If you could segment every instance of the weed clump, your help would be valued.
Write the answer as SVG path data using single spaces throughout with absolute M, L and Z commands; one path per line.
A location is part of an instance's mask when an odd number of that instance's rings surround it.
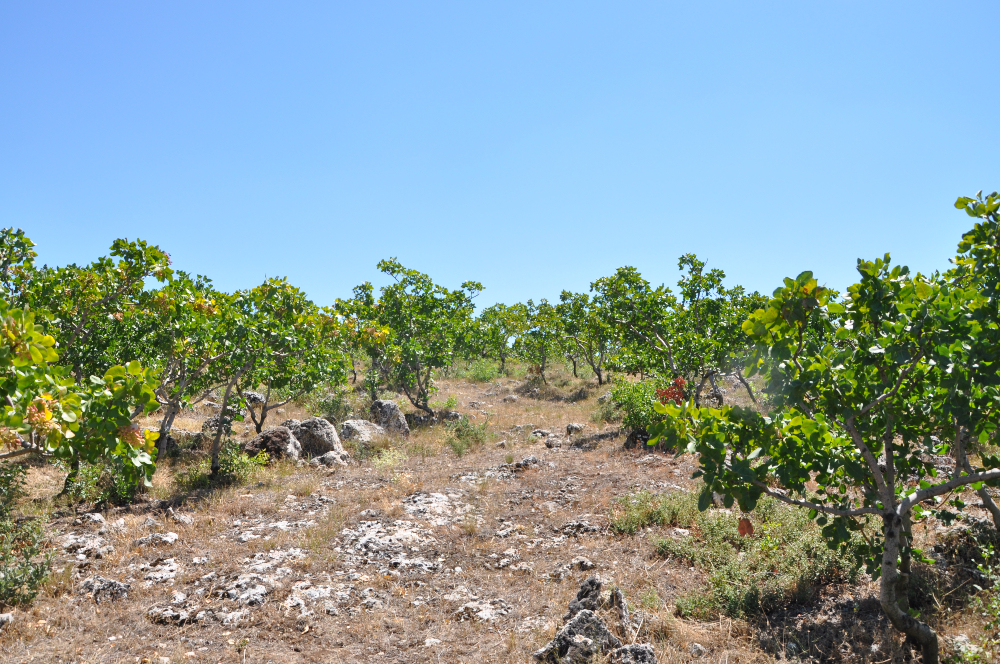
M 372 458 L 372 463 L 378 473 L 383 474 L 387 472 L 393 472 L 397 466 L 404 464 L 407 460 L 407 455 L 401 450 L 393 448 L 385 448 L 378 451 Z
M 616 500 L 612 510 L 611 529 L 617 533 L 631 535 L 651 525 L 662 526 L 668 525 L 683 526 L 691 524 L 698 515 L 697 496 L 685 493 L 654 494 L 646 490 L 635 494 L 621 497 Z
M 480 424 L 473 424 L 466 415 L 458 419 L 447 423 L 446 428 L 449 435 L 447 443 L 459 458 L 470 450 L 481 445 L 489 440 L 491 436 L 487 421 Z

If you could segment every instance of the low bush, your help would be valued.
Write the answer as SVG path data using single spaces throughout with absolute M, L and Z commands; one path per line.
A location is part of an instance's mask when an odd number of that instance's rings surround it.
M 590 416 L 590 421 L 596 424 L 613 423 L 622 421 L 623 413 L 614 400 L 612 399 L 610 393 L 598 400 L 597 406 Z
M 638 430 L 645 431 L 650 425 L 662 421 L 663 417 L 655 411 L 654 406 L 660 402 L 656 391 L 668 389 L 671 384 L 666 380 L 648 379 L 643 381 L 635 382 L 622 381 L 616 384 L 612 390 L 609 400 L 616 409 L 620 410 L 622 425 L 629 430 Z
M 355 397 L 352 391 L 338 385 L 335 389 L 324 394 L 312 403 L 306 404 L 309 411 L 334 423 L 339 423 L 352 418 L 355 411 Z
M 393 448 L 386 448 L 378 451 L 372 458 L 372 463 L 378 473 L 381 474 L 394 471 L 396 467 L 405 463 L 408 457 L 402 450 Z
M 692 519 L 676 518 L 677 524 L 693 529 L 691 536 L 660 539 L 657 543 L 658 555 L 679 559 L 702 568 L 708 575 L 706 587 L 676 600 L 677 611 L 683 616 L 709 620 L 723 614 L 736 618 L 766 613 L 792 602 L 804 602 L 812 598 L 820 586 L 834 582 L 856 582 L 859 571 L 854 562 L 855 549 L 860 540 L 851 541 L 845 549 L 830 549 L 815 522 L 809 519 L 805 511 L 786 506 L 774 499 L 764 498 L 749 516 L 756 532 L 748 536 L 741 536 L 738 530 L 739 515 L 724 510 L 695 511 Z M 693 503 L 697 498 L 695 494 L 685 496 Z M 692 513 L 688 510 L 681 513 L 686 517 Z
M 255 456 L 251 457 L 244 452 L 239 442 L 230 439 L 223 444 L 219 457 L 220 465 L 219 482 L 225 484 L 245 484 L 252 480 L 259 470 L 269 464 L 270 458 L 266 451 L 262 451 Z M 211 463 L 210 459 L 205 459 L 194 468 L 182 473 L 177 476 L 177 482 L 181 489 L 188 491 L 207 487 L 211 482 Z
M 17 500 L 24 496 L 25 466 L 5 462 L 0 464 L 0 608 L 30 603 L 36 596 L 48 576 L 51 562 L 51 553 L 46 552 L 44 544 L 45 538 L 39 522 L 34 520 L 18 521 L 13 512 Z
M 451 410 L 457 407 L 458 403 L 456 396 L 450 396 L 446 401 L 433 401 L 429 404 L 433 410 L 439 410 L 444 409 L 447 410 Z
M 448 422 L 445 428 L 449 435 L 447 442 L 456 455 L 460 457 L 469 450 L 490 440 L 491 434 L 485 421 L 481 424 L 473 424 L 467 416 L 462 416 L 460 419 Z

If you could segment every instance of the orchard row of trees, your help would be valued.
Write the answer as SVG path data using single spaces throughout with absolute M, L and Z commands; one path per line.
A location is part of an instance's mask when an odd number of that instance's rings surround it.
M 376 266 L 392 280 L 377 293 L 370 282 L 354 288 L 353 297 L 320 308 L 284 279 L 268 279 L 258 287 L 229 293 L 216 289 L 210 279 L 171 268 L 169 254 L 142 241 L 116 240 L 108 255 L 84 266 L 36 266 L 34 244 L 19 230 L 0 231 L 0 287 L 4 336 L 0 357 L 6 405 L 0 424 L 0 459 L 35 453 L 61 458 L 71 466 L 67 487 L 81 463 L 113 458 L 135 482 L 150 480 L 158 453 L 180 411 L 210 397 L 221 400 L 221 418 L 249 415 L 259 433 L 273 410 L 316 389 L 339 385 L 362 369 L 364 386 L 374 399 L 385 390 L 404 393 L 414 406 L 430 414 L 435 376 L 463 358 L 495 362 L 501 374 L 513 359 L 529 364 L 542 381 L 555 360 L 589 367 L 602 385 L 610 369 L 646 375 L 685 376 L 696 381 L 695 397 L 721 373 L 737 369 L 752 347 L 739 326 L 765 299 L 723 285 L 724 273 L 687 254 L 678 261 L 682 274 L 677 295 L 664 286 L 654 287 L 628 266 L 593 283 L 590 293 L 563 292 L 557 304 L 546 301 L 493 305 L 476 314 L 473 301 L 484 287 L 470 281 L 451 291 L 391 258 Z M 161 419 L 158 433 L 139 429 L 136 419 L 156 411 Z M 225 426 L 217 426 L 212 447 L 212 470 L 217 473 Z
M 938 662 L 938 635 L 910 606 L 912 564 L 924 558 L 913 542 L 913 525 L 933 515 L 948 523 L 964 511 L 970 488 L 1000 528 L 1000 512 L 988 489 L 1000 484 L 1000 458 L 994 445 L 1000 417 L 1000 197 L 996 192 L 984 197 L 981 191 L 975 198 L 959 197 L 955 206 L 975 219 L 974 227 L 962 236 L 951 270 L 922 275 L 892 264 L 888 254 L 878 260 L 858 260 L 859 281 L 841 294 L 820 284 L 810 271 L 788 280 L 741 327 L 753 346 L 746 373 L 760 374 L 771 401 L 767 414 L 739 407 L 705 408 L 691 401 L 659 406 L 664 422 L 651 427 L 654 439 L 697 454 L 705 485 L 699 507 L 708 508 L 714 491 L 724 495 L 726 504 L 750 511 L 764 494 L 809 511 L 831 546 L 854 551 L 873 578 L 879 579 L 881 606 L 893 625 L 921 647 L 925 664 Z M 939 473 L 933 460 L 947 454 L 955 461 L 953 473 Z

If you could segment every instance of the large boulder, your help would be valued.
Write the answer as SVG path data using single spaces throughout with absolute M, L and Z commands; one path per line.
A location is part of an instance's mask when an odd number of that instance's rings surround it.
M 390 434 L 399 435 L 407 438 L 411 432 L 403 414 L 395 402 L 387 400 L 377 400 L 372 403 L 370 410 L 371 420 L 377 424 Z
M 263 432 L 244 445 L 244 451 L 251 456 L 255 456 L 262 451 L 266 451 L 271 460 L 286 458 L 293 460 L 298 460 L 302 452 L 301 444 L 288 427 L 281 426 Z
M 335 427 L 323 418 L 312 417 L 288 428 L 300 444 L 302 453 L 310 457 L 320 457 L 329 452 L 335 452 L 349 457 L 343 448 Z
M 353 441 L 360 447 L 365 448 L 369 446 L 379 438 L 386 436 L 387 432 L 384 428 L 372 422 L 364 420 L 348 420 L 341 423 L 340 436 L 343 441 Z
M 554 664 L 583 664 L 591 661 L 601 653 L 606 653 L 621 646 L 620 640 L 612 634 L 602 620 L 593 611 L 585 609 L 579 612 L 557 632 L 554 638 L 541 649 L 533 653 L 533 657 L 540 662 L 550 662 Z

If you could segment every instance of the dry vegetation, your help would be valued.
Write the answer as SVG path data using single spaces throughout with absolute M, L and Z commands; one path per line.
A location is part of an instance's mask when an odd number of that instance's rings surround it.
M 644 491 L 670 494 L 694 490 L 693 459 L 644 450 L 626 450 L 614 424 L 591 422 L 600 393 L 593 382 L 558 377 L 532 394 L 520 379 L 478 384 L 465 379 L 442 380 L 437 400 L 454 399 L 473 425 L 487 422 L 488 439 L 456 456 L 450 431 L 441 425 L 414 430 L 408 441 L 393 441 L 349 468 L 330 471 L 281 461 L 261 470 L 247 484 L 183 491 L 182 474 L 202 461 L 198 453 L 186 454 L 159 467 L 152 492 L 136 505 L 104 511 L 106 524 L 90 524 L 71 508 L 52 506 L 63 477 L 51 466 L 32 467 L 24 513 L 45 514 L 56 557 L 50 581 L 32 606 L 15 612 L 15 620 L 0 637 L 2 662 L 466 662 L 525 662 L 552 637 L 582 580 L 597 572 L 608 587 L 619 587 L 643 621 L 637 640 L 653 642 L 659 662 L 704 661 L 734 663 L 804 658 L 818 661 L 901 662 L 912 657 L 881 615 L 870 580 L 821 584 L 777 610 L 741 618 L 703 615 L 697 620 L 678 616 L 677 601 L 702 592 L 713 570 L 658 551 L 658 540 L 680 537 L 672 523 L 640 523 L 633 535 L 610 528 L 621 507 L 620 498 Z M 360 564 L 344 532 L 363 522 L 409 523 L 420 536 L 415 547 L 400 548 L 432 564 L 435 569 Z M 296 549 L 302 554 L 281 559 L 287 570 L 255 607 L 214 594 L 225 583 L 204 577 L 232 580 L 268 554 Z M 190 614 L 210 609 L 217 616 L 246 609 L 240 620 L 155 623 L 147 614 L 152 607 L 170 607 L 176 592 L 185 593 Z M 943 634 L 967 633 L 976 641 L 981 620 L 966 602 L 934 614 Z M 66 533 L 96 533 L 101 527 L 114 550 L 99 558 L 67 553 L 58 544 Z M 128 598 L 98 603 L 80 585 L 94 574 L 131 583 Z M 472 598 L 503 601 L 510 611 L 491 620 L 462 619 L 455 613 Z M 922 589 L 941 607 L 963 595 L 954 580 L 926 572 Z M 407 511 L 415 493 L 448 495 L 443 512 L 435 516 Z M 169 558 L 178 566 L 173 580 L 147 583 L 143 576 Z M 342 591 L 304 605 L 292 601 L 304 587 Z M 136 546 L 139 537 L 171 531 L 179 536 L 174 544 Z M 536 427 L 562 434 L 562 447 L 551 448 L 529 434 Z M 516 472 L 496 472 L 508 463 L 533 455 L 540 463 Z M 198 431 L 205 413 L 189 413 L 175 426 Z M 949 532 L 931 523 L 918 535 L 932 544 Z M 574 446 L 573 440 L 608 432 L 588 451 Z M 571 422 L 586 423 L 585 432 L 566 439 L 564 427 Z M 305 409 L 288 407 L 277 419 L 309 416 Z M 594 563 L 594 570 L 563 567 L 582 557 Z M 194 518 L 192 524 L 173 520 L 168 511 Z M 258 536 L 241 542 L 240 535 L 255 526 Z M 699 658 L 691 647 L 695 642 L 708 651 Z M 286 529 L 267 526 L 279 521 L 294 524 Z M 107 528 L 122 517 L 122 529 Z M 637 635 L 619 634 L 628 643 Z

